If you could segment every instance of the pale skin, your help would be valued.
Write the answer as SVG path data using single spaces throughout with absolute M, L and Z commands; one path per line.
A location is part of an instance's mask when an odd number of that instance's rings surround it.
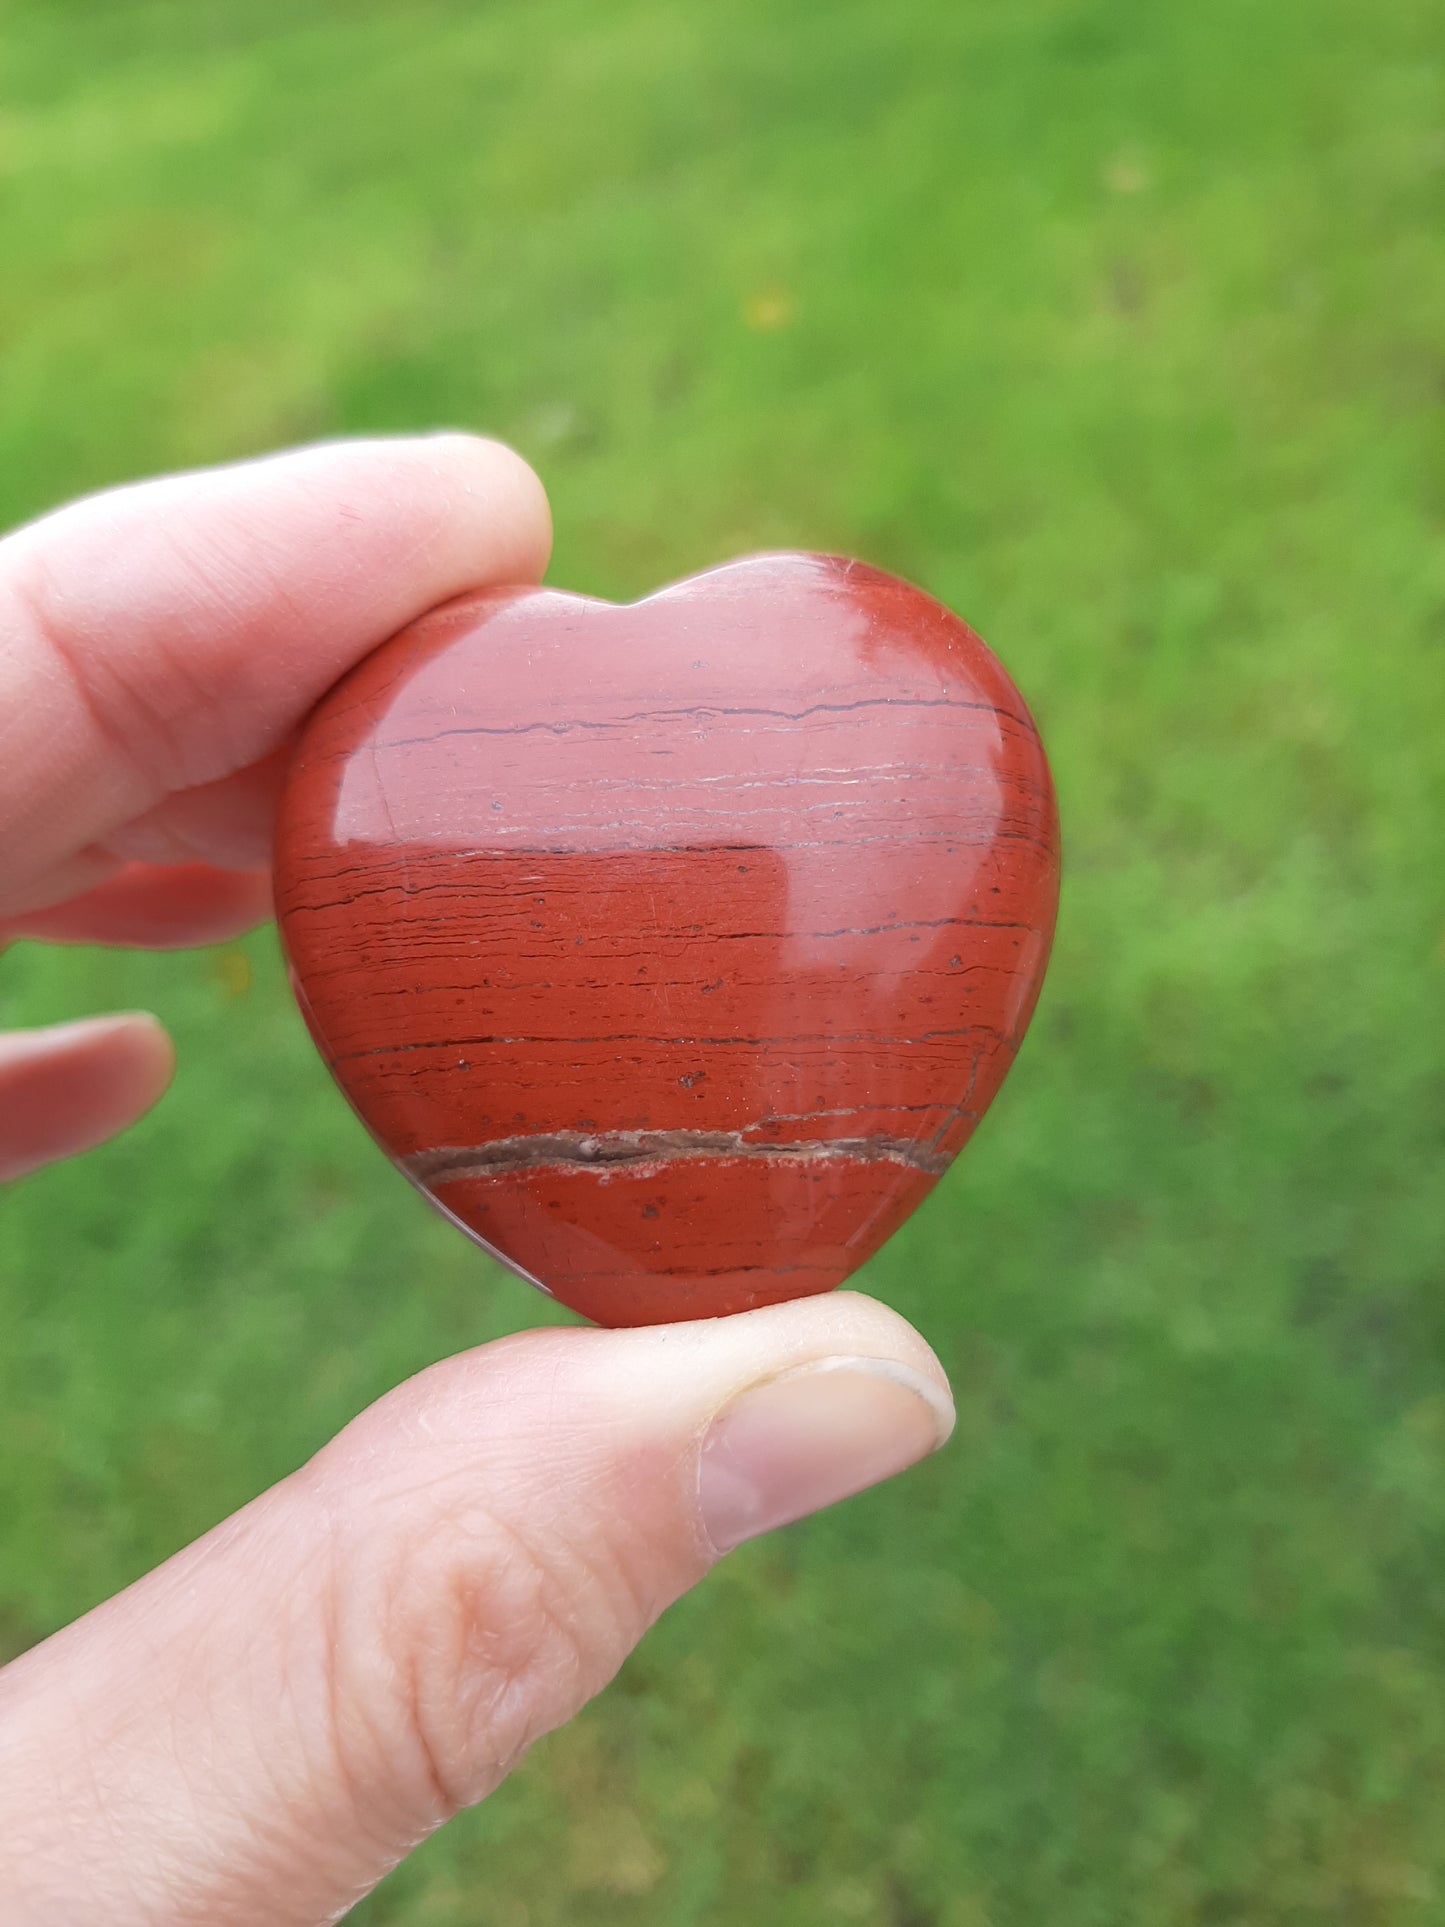
M 924 1340 L 881 1304 L 846 1292 L 718 1321 L 634 1332 L 540 1330 L 434 1365 L 363 1413 L 309 1463 L 161 1567 L 0 1671 L 0 1882 L 6 1927 L 105 1921 L 109 1927 L 309 1927 L 338 1919 L 431 1830 L 496 1787 L 532 1744 L 600 1691 L 653 1620 L 732 1546 L 885 1478 L 942 1444 L 953 1418 L 946 1379 Z M 547 500 L 529 468 L 499 444 L 453 436 L 327 445 L 238 467 L 147 483 L 79 503 L 0 540 L 0 944 L 20 937 L 167 947 L 225 940 L 268 916 L 270 823 L 289 741 L 312 704 L 349 666 L 438 601 L 487 583 L 539 580 L 551 545 Z M 154 1018 L 128 1013 L 0 1038 L 0 1179 L 82 1152 L 127 1127 L 165 1092 L 173 1049 Z

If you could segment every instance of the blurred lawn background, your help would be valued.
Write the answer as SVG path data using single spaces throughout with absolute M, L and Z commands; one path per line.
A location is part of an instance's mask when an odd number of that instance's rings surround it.
M 331 434 L 465 424 L 514 439 L 551 486 L 558 584 L 623 597 L 734 553 L 773 544 L 850 550 L 924 583 L 994 641 L 1039 714 L 1061 787 L 1068 878 L 1056 960 L 1030 1043 L 974 1148 L 862 1281 L 918 1322 L 956 1376 L 962 1421 L 952 1450 L 901 1484 L 739 1554 L 667 1618 L 607 1697 L 358 1910 L 369 1927 L 862 1923 L 866 1927 L 1252 1927 L 1445 1922 L 1445 437 L 1445 20 L 1432 0 L 507 0 L 0 1 L 0 525 L 114 480 Z M 0 1019 L 18 1024 L 143 1003 L 175 1030 L 182 1067 L 165 1105 L 121 1143 L 13 1189 L 0 1208 L 0 1654 L 17 1651 L 168 1553 L 309 1453 L 363 1403 L 436 1356 L 553 1314 L 427 1214 L 364 1141 L 303 1038 L 268 932 L 225 950 L 157 958 L 18 946 L 0 962 Z

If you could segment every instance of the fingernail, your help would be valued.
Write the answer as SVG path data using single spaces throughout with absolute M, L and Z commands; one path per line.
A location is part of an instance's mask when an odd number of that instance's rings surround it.
M 890 1477 L 940 1447 L 953 1427 L 953 1410 L 945 1392 L 911 1368 L 886 1359 L 839 1357 L 820 1360 L 749 1388 L 716 1417 L 703 1443 L 699 1470 L 699 1501 L 703 1527 L 720 1554 L 748 1539 L 812 1513 Z

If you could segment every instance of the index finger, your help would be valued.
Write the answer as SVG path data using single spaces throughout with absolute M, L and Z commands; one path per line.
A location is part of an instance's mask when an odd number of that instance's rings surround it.
M 275 752 L 318 698 L 355 662 L 425 610 L 473 587 L 540 578 L 550 548 L 550 520 L 542 487 L 525 463 L 502 445 L 462 434 L 333 443 L 241 465 L 142 483 L 72 505 L 0 540 L 0 914 L 44 907 L 90 888 L 117 866 L 105 843 L 175 794 L 224 784 Z

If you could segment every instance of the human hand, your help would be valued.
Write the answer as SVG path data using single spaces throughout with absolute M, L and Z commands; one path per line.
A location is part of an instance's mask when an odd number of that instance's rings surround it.
M 636 1331 L 546 1330 L 492 1344 L 430 1368 L 365 1412 L 307 1465 L 153 1573 L 0 1672 L 0 1880 L 5 1927 L 307 1926 L 337 1919 L 425 1835 L 494 1787 L 538 1736 L 566 1720 L 605 1684 L 654 1618 L 731 1546 L 884 1478 L 941 1444 L 953 1417 L 946 1381 L 928 1346 L 889 1310 L 847 1293 L 709 1322 Z M 219 941 L 268 915 L 270 820 L 290 738 L 312 704 L 352 663 L 435 603 L 485 583 L 539 578 L 550 534 L 542 489 L 519 459 L 489 442 L 450 437 L 323 446 L 261 463 L 140 485 L 79 504 L 0 541 L 0 945 L 12 936 L 159 946 Z M 132 1013 L 0 1039 L 0 1176 L 14 1176 L 112 1136 L 158 1098 L 170 1074 L 170 1044 L 154 1019 Z

